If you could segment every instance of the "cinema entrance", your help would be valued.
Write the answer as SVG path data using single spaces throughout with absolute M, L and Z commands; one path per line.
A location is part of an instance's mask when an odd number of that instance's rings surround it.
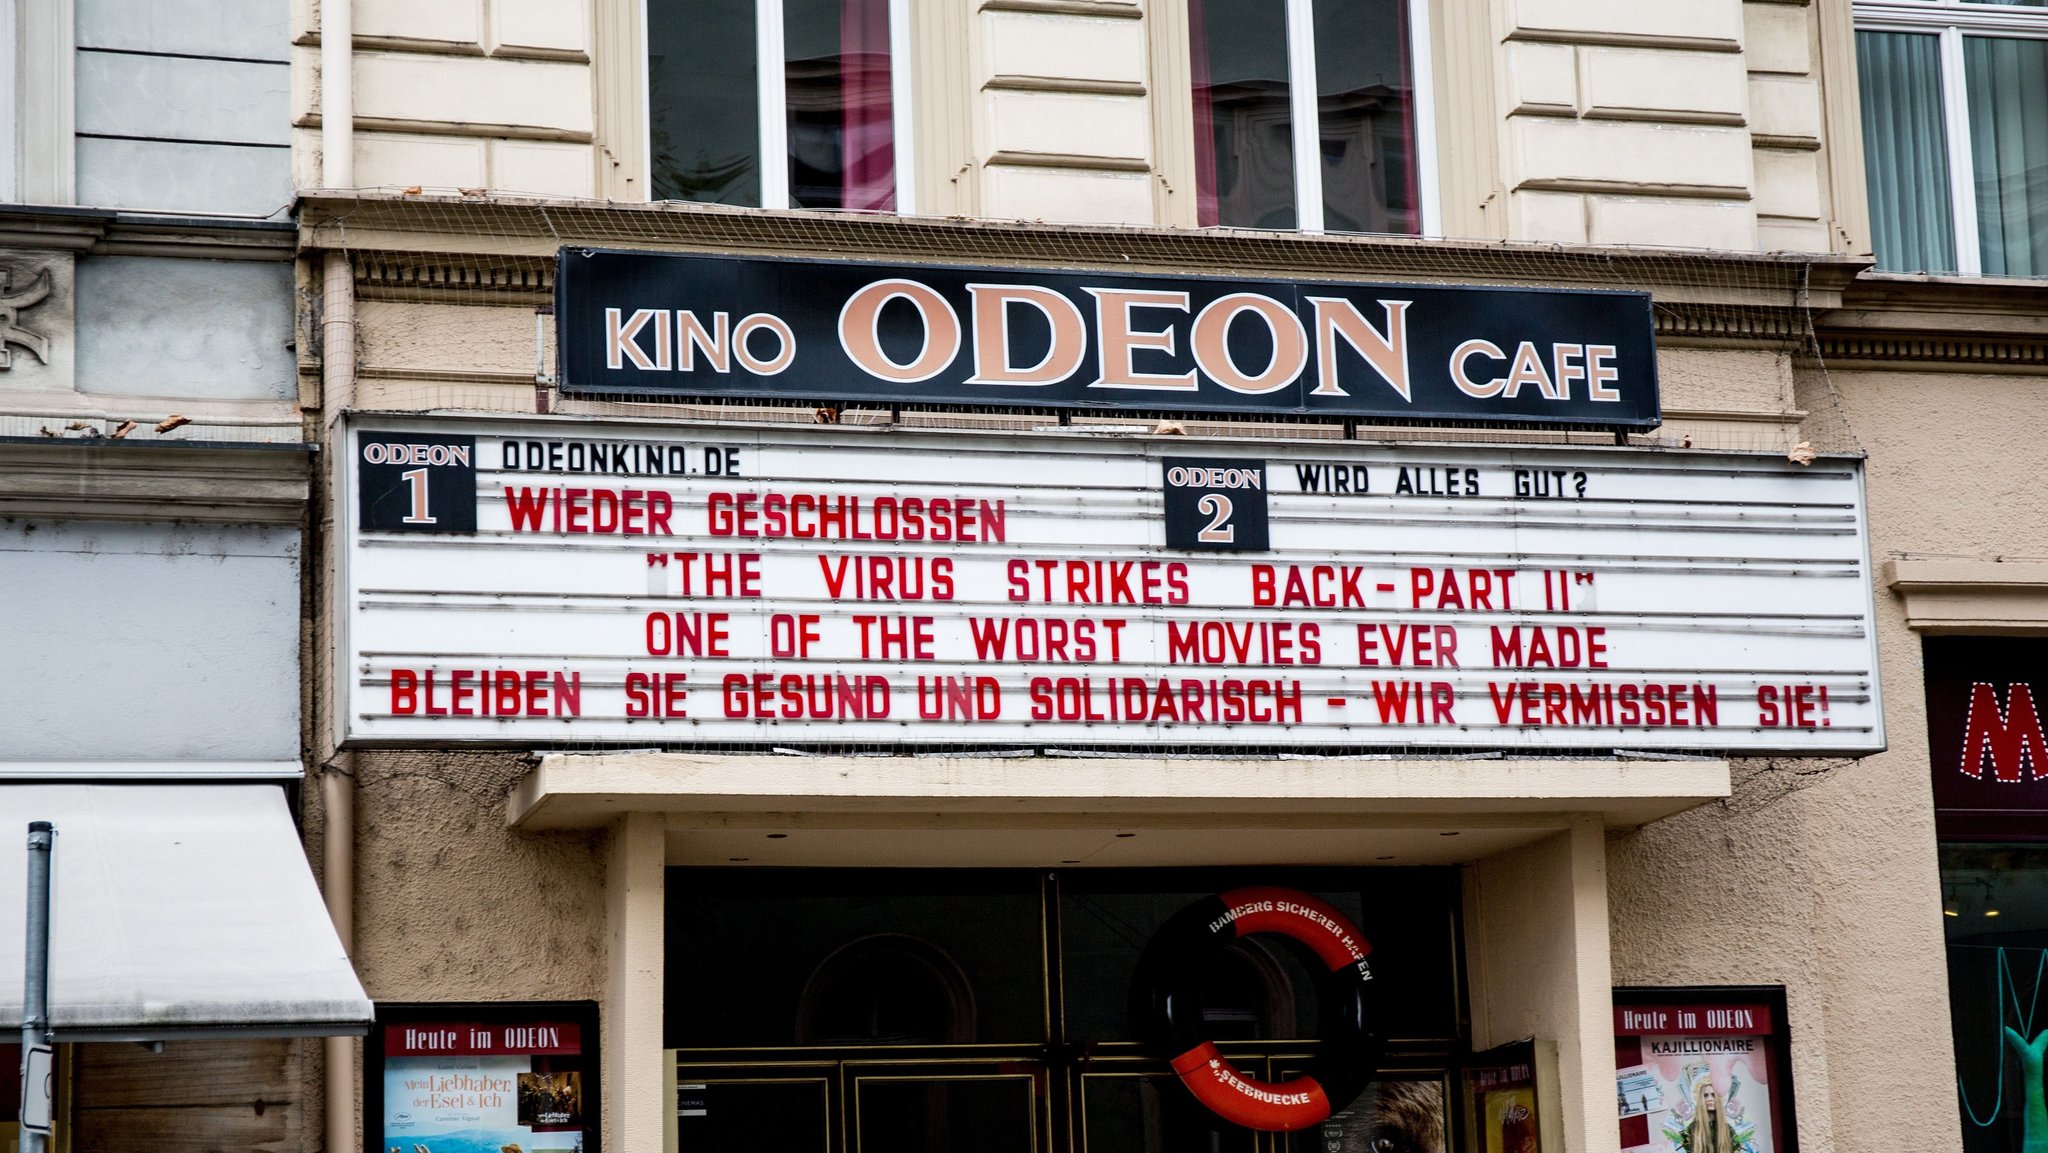
M 1455 869 L 1295 869 L 1262 867 L 1062 870 L 669 868 L 664 1044 L 672 1052 L 677 1153 L 745 1148 L 763 1153 L 1309 1153 L 1442 1153 L 1450 1144 L 1451 1078 L 1465 1043 Z M 1181 910 L 1252 888 L 1303 893 L 1355 925 L 1371 945 L 1371 1012 L 1386 1043 L 1378 1072 L 1328 1119 L 1293 1132 L 1262 1132 L 1225 1120 L 1190 1093 L 1155 1042 L 1144 985 L 1169 981 L 1193 998 L 1198 1028 L 1248 1081 L 1276 1084 L 1327 1067 L 1318 956 L 1283 933 L 1248 933 L 1219 948 L 1162 953 L 1169 975 L 1140 970 L 1141 957 Z
M 1143 757 L 758 757 L 626 752 L 544 755 L 513 792 L 506 815 L 520 833 L 604 831 L 604 1148 L 832 1153 L 971 1150 L 1034 1153 L 1443 1153 L 1490 1148 L 1552 1152 L 1612 1140 L 1615 1058 L 1606 863 L 1609 833 L 1727 793 L 1728 764 L 1712 760 L 1542 763 L 1508 759 L 1269 760 Z M 1348 1094 L 1325 1007 L 1333 965 L 1312 934 L 1261 929 L 1185 948 L 1183 910 L 1251 889 L 1287 889 L 1344 921 L 1371 947 L 1372 1024 L 1386 1041 L 1374 1075 Z M 1276 1087 L 1308 1075 L 1339 1086 L 1332 1114 L 1287 1132 L 1225 1122 L 1175 1070 L 1198 1041 L 1245 1081 Z M 1490 1054 L 1534 1042 L 1534 1131 L 1488 1147 L 1465 1120 Z M 1174 946 L 1161 965 L 1189 1011 L 1161 1045 L 1147 949 L 1162 938 Z M 1512 1117 L 1494 1117 L 1484 1132 L 1504 1135 Z

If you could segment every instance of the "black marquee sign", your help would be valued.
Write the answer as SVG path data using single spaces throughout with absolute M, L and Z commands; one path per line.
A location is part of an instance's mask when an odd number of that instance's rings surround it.
M 366 528 L 380 531 L 473 533 L 477 526 L 477 467 L 474 435 L 411 433 L 392 435 L 368 432 L 357 434 L 359 522 Z
M 1647 429 L 1660 423 L 1651 301 L 1641 292 L 1310 282 L 682 255 L 564 248 L 556 281 L 560 389 L 566 393 L 671 398 L 766 398 L 834 403 L 1319 416 L 1352 419 Z
M 1269 551 L 1270 545 L 1265 463 L 1261 460 L 1165 457 L 1162 462 L 1163 508 L 1167 548 L 1195 551 Z

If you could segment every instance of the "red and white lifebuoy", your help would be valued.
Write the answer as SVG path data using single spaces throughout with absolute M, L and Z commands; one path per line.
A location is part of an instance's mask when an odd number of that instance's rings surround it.
M 1353 1101 L 1374 1075 L 1383 1042 L 1373 1027 L 1370 943 L 1345 916 L 1327 903 L 1297 889 L 1252 886 L 1197 901 L 1170 918 L 1148 944 L 1137 967 L 1133 991 L 1134 1026 L 1141 1038 L 1168 1049 L 1172 1068 L 1195 1097 L 1212 1112 L 1236 1124 L 1259 1131 L 1296 1131 L 1318 1124 Z M 1243 1075 L 1203 1034 L 1203 1013 L 1187 977 L 1198 969 L 1193 963 L 1204 951 L 1220 951 L 1237 938 L 1271 932 L 1302 943 L 1322 962 L 1317 989 L 1319 1012 L 1316 1053 L 1305 1074 L 1275 1085 Z

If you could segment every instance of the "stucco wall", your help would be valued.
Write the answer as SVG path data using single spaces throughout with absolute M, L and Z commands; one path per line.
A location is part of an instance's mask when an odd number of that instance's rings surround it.
M 615 1124 L 619 1101 L 651 1072 L 659 1083 L 659 1060 L 638 1062 L 645 1069 L 622 1068 L 620 1042 L 634 1031 L 617 1013 L 620 974 L 651 956 L 654 988 L 660 983 L 660 834 L 654 827 L 654 916 L 638 920 L 653 927 L 622 946 L 607 932 L 611 838 L 606 831 L 521 832 L 506 824 L 506 794 L 530 765 L 524 754 L 367 750 L 332 762 L 354 776 L 355 830 L 354 941 L 351 954 L 368 995 L 376 1002 L 588 1000 L 601 1002 L 607 1127 Z M 297 1100 L 304 1103 L 306 1133 L 324 1133 L 325 1097 L 317 1060 L 308 1060 L 299 1076 Z M 317 872 L 323 864 L 321 848 L 329 828 L 319 788 L 306 791 L 306 843 Z M 659 1015 L 638 1029 L 659 1037 Z M 363 1119 L 360 1078 L 352 1108 Z
M 1919 636 L 1906 628 L 1900 601 L 1880 587 L 1876 604 L 1889 751 L 1857 762 L 1746 762 L 1739 766 L 1736 797 L 1617 837 L 1610 846 L 1615 975 L 1619 984 L 1780 983 L 1788 986 L 1803 1153 L 1880 1147 L 1905 1132 L 1935 1151 L 1958 1149 L 1961 1132 L 1954 1089 Z M 2048 426 L 2048 396 L 2028 377 L 1835 370 L 1831 377 L 1853 437 L 1866 449 L 1873 563 L 1902 554 L 2041 556 L 2048 552 L 2048 496 L 2038 484 L 2039 430 Z
M 1565 1149 L 1593 1153 L 1618 1149 L 1618 1132 L 1604 1121 L 1612 1099 L 1613 1036 L 1606 1026 L 1611 997 L 1606 929 L 1606 887 L 1598 816 L 1576 818 L 1571 829 L 1555 837 L 1479 861 L 1463 869 L 1465 958 L 1468 973 L 1472 1048 L 1483 1050 L 1529 1036 L 1556 1043 L 1560 1117 L 1543 1123 L 1556 1125 Z
M 77 384 L 80 391 L 115 395 L 288 402 L 297 399 L 291 323 L 292 267 L 284 262 L 162 259 L 126 256 L 85 256 L 77 260 Z M 164 301 L 178 301 L 176 320 L 165 317 Z
M 76 191 L 79 204 L 157 211 L 270 215 L 289 207 L 289 71 L 285 8 L 264 0 L 78 0 L 75 9 L 75 128 Z
M 520 832 L 505 825 L 505 793 L 526 768 L 520 755 L 422 752 L 362 752 L 353 757 L 357 799 L 355 959 L 366 989 L 378 1001 L 599 999 L 605 972 L 605 875 L 602 834 Z
M 0 639 L 10 658 L 0 670 L 5 723 L 0 725 L 0 761 L 160 760 L 294 761 L 299 751 L 298 641 L 300 533 L 286 528 L 3 519 L 0 527 Z
M 1820 789 L 1837 772 L 1856 773 L 1837 762 L 1739 761 L 1734 797 L 1630 832 L 1612 834 L 1609 847 L 1612 959 L 1615 985 L 1712 985 L 1757 984 L 1786 985 L 1802 1153 L 1827 1153 L 1836 1147 L 1830 1116 L 1830 1062 L 1843 1056 L 1829 1030 L 1835 1011 L 1864 1009 L 1866 1002 L 1843 1003 L 1829 972 L 1820 925 L 1825 914 L 1816 890 L 1827 839 L 1858 834 L 1840 799 Z M 1897 1055 L 1887 1048 L 1879 1062 L 1849 1060 L 1867 1070 L 1897 1067 Z

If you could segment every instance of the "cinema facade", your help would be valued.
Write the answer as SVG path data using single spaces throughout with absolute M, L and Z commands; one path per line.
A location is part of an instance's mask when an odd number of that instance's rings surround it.
M 306 201 L 307 266 L 342 255 L 349 275 L 321 283 L 324 321 L 353 325 L 355 363 L 306 362 L 328 405 L 315 653 L 320 785 L 307 791 L 309 837 L 353 901 L 351 950 L 380 1022 L 348 1062 L 365 1148 L 481 1141 L 530 1149 L 1501 1150 L 1670 1149 L 1718 1093 L 1735 1147 L 1761 1152 L 1850 1139 L 1878 1091 L 1917 1069 L 1947 1102 L 1947 1025 L 1915 612 L 1974 629 L 2013 597 L 1909 556 L 1957 528 L 1929 478 L 2013 449 L 1990 422 L 1977 444 L 1927 447 L 1918 383 L 1872 360 L 1815 366 L 1813 321 L 1858 298 L 1855 261 L 1608 253 L 1593 267 L 1554 251 L 1352 238 L 775 218 L 670 208 L 471 204 L 457 245 L 442 205 L 364 194 Z M 1144 254 L 1135 264 L 1068 258 L 1113 242 Z

